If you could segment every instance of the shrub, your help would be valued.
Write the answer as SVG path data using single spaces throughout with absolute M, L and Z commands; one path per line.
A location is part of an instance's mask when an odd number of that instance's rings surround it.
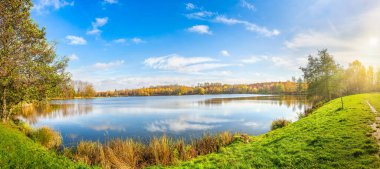
M 107 166 L 106 159 L 102 144 L 98 142 L 86 141 L 82 141 L 77 145 L 75 157 L 73 157 L 77 160 L 79 160 L 89 165 L 98 165 L 103 167 L 106 168 L 108 168 L 104 166 Z
M 128 167 L 133 168 L 137 168 L 140 163 L 141 163 L 143 158 L 144 146 L 140 143 L 134 141 L 130 139 L 124 140 L 124 141 L 120 139 L 116 139 L 109 142 L 107 145 L 113 153 L 118 160 L 116 161 L 119 161 L 123 163 L 128 165 Z
M 23 132 L 26 136 L 30 137 L 33 131 L 33 129 L 26 123 L 21 120 L 17 119 L 13 119 L 14 127 L 18 129 L 19 131 Z
M 307 116 L 306 109 L 305 112 L 302 113 L 302 112 L 297 113 L 298 119 L 299 120 Z
M 184 141 L 182 140 L 184 139 L 180 139 L 173 143 L 173 149 L 174 159 L 175 161 L 180 160 L 186 160 L 187 158 L 186 145 Z
M 233 138 L 244 143 L 248 143 L 252 141 L 249 135 L 245 134 L 239 134 Z
M 62 142 L 62 138 L 60 134 L 51 129 L 47 127 L 42 127 L 31 133 L 30 136 L 34 141 L 38 142 L 44 146 L 49 149 L 58 149 L 60 146 Z
M 234 137 L 233 134 L 227 131 L 225 131 L 219 134 L 219 135 L 221 146 L 225 146 L 230 144 L 234 141 Z
M 171 142 L 171 140 L 165 135 L 159 138 L 155 137 L 151 140 L 148 150 L 151 158 L 152 156 L 153 164 L 159 164 L 166 165 L 170 164 L 173 159 L 173 155 L 170 144 Z
M 192 143 L 192 145 L 197 152 L 197 155 L 203 155 L 218 151 L 219 149 L 219 141 L 218 137 L 214 136 L 212 136 L 209 134 L 205 134 L 204 136 L 198 139 L 195 139 Z
M 271 125 L 271 130 L 273 130 L 284 127 L 290 124 L 291 122 L 291 121 L 284 119 L 277 119 L 273 121 Z

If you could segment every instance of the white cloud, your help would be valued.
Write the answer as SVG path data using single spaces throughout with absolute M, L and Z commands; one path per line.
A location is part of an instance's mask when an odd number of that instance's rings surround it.
M 54 8 L 52 9 L 57 10 L 66 6 L 74 6 L 74 1 L 68 2 L 70 1 L 60 0 L 39 0 L 39 1 L 35 3 L 32 9 L 33 10 L 37 11 L 38 13 L 42 13 L 47 12 L 49 8 Z
M 255 11 L 256 9 L 256 7 L 251 3 L 246 0 L 241 0 L 240 3 L 241 6 L 248 9 L 252 11 Z
M 115 61 L 106 63 L 103 63 L 99 62 L 93 65 L 94 68 L 101 69 L 108 69 L 112 67 L 119 66 L 124 64 L 124 60 L 119 60 Z
M 359 60 L 366 65 L 380 66 L 380 61 L 379 57 L 380 49 L 380 44 L 375 42 L 380 38 L 380 25 L 378 21 L 380 17 L 380 2 L 371 2 L 369 6 L 364 5 L 357 9 L 356 12 L 360 11 L 358 15 L 351 16 L 341 15 L 345 18 L 332 18 L 331 20 L 327 20 L 327 27 L 317 28 L 302 31 L 296 34 L 290 39 L 284 42 L 284 46 L 295 54 L 301 54 L 305 55 L 314 53 L 318 50 L 327 48 L 329 51 L 340 64 L 345 65 L 354 60 Z M 346 6 L 342 6 L 335 12 L 348 13 L 352 10 Z M 320 5 L 316 11 L 323 11 L 331 6 L 328 4 Z M 354 1 L 351 5 L 356 7 L 362 3 Z
M 193 32 L 201 34 L 207 34 L 211 35 L 213 33 L 208 29 L 210 28 L 206 25 L 197 25 L 193 26 L 187 29 L 189 32 Z
M 271 65 L 289 70 L 294 71 L 298 71 L 300 66 L 302 66 L 306 65 L 307 61 L 307 58 L 305 57 L 299 57 L 295 58 L 290 56 L 270 56 L 264 55 L 258 56 L 252 55 L 254 56 L 251 56 L 241 60 L 239 61 L 245 64 L 252 64 L 263 61 L 267 61 L 267 62 L 271 63 Z
M 250 57 L 249 57 L 245 59 L 244 59 L 240 61 L 247 64 L 251 64 L 256 63 L 262 60 L 262 58 L 265 58 L 264 59 L 268 57 L 262 57 L 260 58 L 261 57 L 252 56 Z
M 68 56 L 68 57 L 70 61 L 74 61 L 79 60 L 79 58 L 76 54 L 72 54 Z
M 99 28 L 105 25 L 105 23 L 106 25 L 108 21 L 108 17 L 103 17 L 105 18 L 96 18 L 94 23 L 93 21 L 92 24 L 92 29 L 88 31 L 87 30 L 87 34 L 92 35 L 99 35 L 101 33 L 101 29 L 100 31 Z
M 88 35 L 94 35 L 102 33 L 101 32 L 99 29 L 95 28 L 93 28 L 93 29 L 86 32 Z
M 221 53 L 220 54 L 223 56 L 230 56 L 230 54 L 227 50 L 223 50 L 219 52 Z
M 248 21 L 231 18 L 226 17 L 213 12 L 203 10 L 199 10 L 201 11 L 186 14 L 187 19 L 192 19 L 205 20 L 205 21 L 221 23 L 231 25 L 240 24 L 244 26 L 248 31 L 256 32 L 263 35 L 268 37 L 280 35 L 280 31 L 276 29 L 270 30 L 265 27 L 261 26 L 259 26 L 253 23 Z M 254 6 L 246 1 L 242 1 L 245 6 L 252 9 L 254 8 Z
M 110 4 L 114 4 L 118 3 L 118 0 L 104 0 L 104 3 Z
M 187 3 L 185 4 L 186 6 L 187 11 L 188 10 L 192 10 L 196 8 L 197 7 L 193 4 L 191 3 Z
M 138 44 L 145 43 L 147 42 L 143 40 L 143 39 L 135 37 L 136 38 L 128 39 L 122 38 L 116 39 L 111 42 L 116 43 L 123 44 L 126 43 L 131 43 Z
M 108 21 L 108 17 L 103 17 L 105 18 L 96 18 L 96 21 L 92 23 L 92 26 L 95 27 L 101 27 L 105 25 Z
M 217 16 L 214 21 L 220 23 L 231 25 L 239 24 L 244 25 L 247 30 L 259 33 L 259 34 L 263 34 L 264 36 L 268 36 L 268 37 L 272 36 L 276 36 L 280 34 L 280 31 L 276 29 L 270 30 L 267 29 L 267 28 L 259 26 L 253 23 L 247 21 L 235 19 L 233 18 L 228 18 L 224 16 Z
M 122 38 L 118 38 L 120 39 L 116 39 L 112 42 L 117 43 L 125 43 L 126 41 L 126 39 Z
M 307 62 L 307 58 L 305 57 L 292 58 L 288 56 L 274 56 L 268 59 L 275 65 L 275 66 L 283 68 L 294 71 L 298 71 L 300 66 L 304 66 Z
M 330 48 L 342 48 L 346 49 L 350 47 L 350 42 L 347 41 L 347 40 L 336 37 L 336 35 L 319 32 L 310 31 L 305 33 L 300 33 L 294 36 L 292 40 L 288 41 L 285 41 L 284 45 L 288 48 L 291 49 L 296 49 L 309 48 L 320 49 L 329 47 Z
M 205 20 L 210 18 L 211 17 L 215 15 L 213 12 L 205 11 L 201 11 L 197 12 L 186 14 L 186 17 L 189 19 L 196 19 Z
M 131 40 L 131 41 L 136 44 L 145 43 L 145 41 L 139 38 L 136 38 L 136 37 Z
M 163 70 L 180 72 L 185 73 L 199 73 L 202 71 L 215 69 L 223 67 L 232 66 L 231 64 L 224 64 L 220 63 L 213 59 L 208 57 L 184 57 L 173 54 L 174 55 L 170 55 L 161 57 L 152 57 L 145 60 L 144 63 L 145 65 L 155 69 Z
M 66 39 L 70 41 L 69 42 L 68 44 L 73 45 L 83 45 L 87 44 L 87 42 L 84 38 L 77 36 L 72 35 L 68 35 L 67 37 L 66 35 Z

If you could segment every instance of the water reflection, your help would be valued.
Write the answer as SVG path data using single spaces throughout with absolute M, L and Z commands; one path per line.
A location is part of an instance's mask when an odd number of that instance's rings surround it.
M 199 104 L 204 105 L 211 106 L 225 104 L 230 102 L 239 101 L 254 101 L 266 103 L 282 105 L 284 104 L 288 107 L 292 107 L 297 106 L 301 108 L 300 106 L 309 105 L 309 104 L 305 96 L 282 95 L 281 96 L 275 95 L 268 95 L 266 96 L 261 96 L 245 97 L 219 98 L 213 98 L 205 100 L 202 100 L 198 102 Z
M 156 121 L 147 125 L 145 129 L 151 132 L 165 132 L 169 131 L 176 132 L 181 132 L 189 130 L 200 130 L 202 131 L 214 128 L 218 126 L 218 124 L 223 123 L 229 122 L 232 120 L 220 118 L 212 118 L 203 116 L 199 116 L 183 115 L 184 116 L 180 116 L 176 119 L 172 119 Z
M 198 104 L 207 106 L 211 106 L 227 104 L 231 102 L 242 101 L 254 101 L 258 103 L 268 104 L 282 106 L 284 105 L 289 108 L 292 108 L 293 111 L 302 110 L 306 109 L 311 107 L 311 104 L 310 104 L 305 96 L 287 95 L 268 95 L 266 96 L 242 97 L 224 98 L 213 98 L 205 100 L 199 101 Z
M 293 121 L 297 119 L 297 113 L 303 111 L 308 105 L 306 99 L 301 97 L 287 96 L 238 95 L 206 95 L 204 96 L 168 96 L 146 97 L 126 97 L 108 98 L 65 100 L 58 100 L 51 102 L 51 104 L 40 107 L 29 107 L 23 110 L 22 117 L 34 127 L 48 126 L 60 132 L 63 136 L 65 145 L 71 145 L 76 143 L 81 140 L 93 140 L 102 142 L 108 139 L 115 138 L 133 138 L 143 140 L 147 140 L 155 136 L 159 136 L 165 134 L 171 137 L 180 137 L 186 139 L 199 136 L 206 132 L 214 133 L 228 130 L 234 132 L 241 132 L 255 135 L 267 132 L 270 128 L 270 123 L 277 118 L 285 118 Z
M 38 119 L 45 118 L 51 119 L 58 118 L 67 117 L 75 115 L 83 115 L 87 114 L 93 110 L 91 104 L 68 104 L 52 103 L 48 103 L 50 104 L 30 105 L 26 106 L 21 109 L 20 112 L 21 117 L 28 123 L 31 124 L 36 124 L 38 121 Z

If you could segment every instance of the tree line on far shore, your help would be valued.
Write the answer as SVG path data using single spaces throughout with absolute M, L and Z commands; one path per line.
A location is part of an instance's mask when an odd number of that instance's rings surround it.
M 89 82 L 77 80 L 78 81 L 70 81 L 62 91 L 61 95 L 58 96 L 58 98 L 62 98 L 66 99 L 71 98 L 90 98 L 95 97 L 97 92 L 96 91 L 93 85 Z
M 316 57 L 309 55 L 308 60 L 308 64 L 304 67 L 300 67 L 303 73 L 303 77 L 298 79 L 294 77 L 290 80 L 283 82 L 269 82 L 249 84 L 233 84 L 211 83 L 203 83 L 196 86 L 174 85 L 154 86 L 135 89 L 127 89 L 96 92 L 92 84 L 87 82 L 77 81 L 70 82 L 70 89 L 65 92 L 63 98 L 84 97 L 104 97 L 127 96 L 155 96 L 178 95 L 193 95 L 216 94 L 273 94 L 296 95 L 307 95 L 309 99 L 314 102 L 324 102 L 339 97 L 352 94 L 380 91 L 380 69 L 376 71 L 372 66 L 365 67 L 360 61 L 356 60 L 352 62 L 345 68 L 337 63 L 329 52 L 325 49 L 318 52 Z
M 271 82 L 248 84 L 232 84 L 212 83 L 208 83 L 198 84 L 197 86 L 171 85 L 161 86 L 157 86 L 135 89 L 129 89 L 109 91 L 101 92 L 97 92 L 97 96 L 103 97 L 122 96 L 153 96 L 176 95 L 193 95 L 216 94 L 304 94 L 308 86 L 300 79 L 296 80 L 293 76 L 292 81 L 280 82 Z

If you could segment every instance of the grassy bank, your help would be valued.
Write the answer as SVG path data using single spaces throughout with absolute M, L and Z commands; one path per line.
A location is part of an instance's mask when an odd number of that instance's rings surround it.
M 363 94 L 344 97 L 345 106 L 344 110 L 340 109 L 340 100 L 337 99 L 330 102 L 318 109 L 310 115 L 284 128 L 275 130 L 263 135 L 251 138 L 255 141 L 248 143 L 236 142 L 229 146 L 222 149 L 217 153 L 198 157 L 190 161 L 182 162 L 177 165 L 168 167 L 169 168 L 379 168 L 380 164 L 379 159 L 375 156 L 378 152 L 378 146 L 370 133 L 374 132 L 369 125 L 373 123 L 376 115 L 372 113 L 366 102 L 367 99 L 373 104 L 376 109 L 380 110 L 380 94 Z M 158 165 L 151 168 L 163 168 Z
M 23 133 L 7 124 L 0 123 L 0 168 L 4 169 L 11 168 L 50 168 L 59 169 L 74 168 L 88 168 L 87 166 L 75 163 L 62 156 L 57 155 L 56 153 L 47 149 L 41 145 L 35 142 L 29 138 Z

